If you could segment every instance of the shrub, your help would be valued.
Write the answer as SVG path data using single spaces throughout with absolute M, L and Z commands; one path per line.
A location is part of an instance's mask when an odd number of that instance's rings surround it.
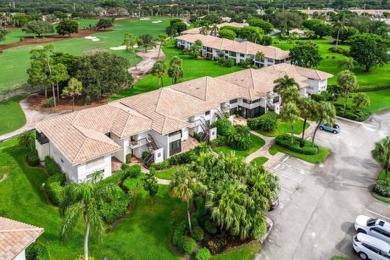
M 212 235 L 217 233 L 217 228 L 215 224 L 209 220 L 208 220 L 204 223 L 204 227 L 206 231 L 210 234 L 212 234 Z
M 126 163 L 130 163 L 131 161 L 132 154 L 127 154 L 126 157 Z
M 231 130 L 232 132 L 233 125 L 231 121 L 227 119 L 223 118 L 222 119 L 218 119 L 215 123 L 214 121 L 213 127 L 216 127 L 217 129 L 217 135 L 226 136 L 228 135 Z
M 194 132 L 193 135 L 194 138 L 199 142 L 201 142 L 202 133 Z
M 307 155 L 314 155 L 318 153 L 319 152 L 319 148 L 315 143 L 313 147 L 311 143 L 311 142 L 304 140 L 304 146 L 300 148 L 300 143 L 301 139 L 297 137 L 292 137 L 294 138 L 294 142 L 295 143 L 291 144 L 291 136 L 288 134 L 283 134 L 285 135 L 280 135 L 275 138 L 275 143 L 280 146 L 285 148 L 293 152 L 294 152 Z
M 264 221 L 260 221 L 262 222 L 257 223 L 253 228 L 251 232 L 251 235 L 254 240 L 258 239 L 266 233 L 267 229 L 266 222 Z
M 101 213 L 106 223 L 111 223 L 125 214 L 127 210 L 131 200 L 131 196 L 130 195 L 125 193 L 117 186 L 115 188 L 115 193 L 117 194 L 116 198 L 107 202 L 102 203 L 100 206 Z
M 263 115 L 259 117 L 248 119 L 247 124 L 250 129 L 255 130 L 260 129 L 267 132 L 272 132 L 276 130 L 277 128 L 277 114 L 273 112 L 268 112 Z
M 149 152 L 145 151 L 141 153 L 143 154 L 141 156 L 144 161 L 146 158 L 149 154 Z
M 227 241 L 221 238 L 217 239 L 216 239 L 208 241 L 207 246 L 207 247 L 211 252 L 213 254 L 217 254 L 225 250 L 227 246 Z
M 186 221 L 183 221 L 175 228 L 174 233 L 172 239 L 172 243 L 174 246 L 178 246 L 182 238 L 182 236 L 186 233 L 188 226 Z
M 139 185 L 140 181 L 140 179 L 134 178 L 129 178 L 131 177 L 124 179 L 123 185 L 128 191 L 132 191 L 136 189 L 135 188 Z
M 250 129 L 246 126 L 240 125 L 238 125 L 234 127 L 235 131 L 231 132 L 230 136 L 227 137 L 227 142 L 229 146 L 230 147 L 236 150 L 248 150 L 251 144 L 250 131 Z
M 41 243 L 37 242 L 35 242 L 30 245 L 30 246 L 26 248 L 26 259 L 29 260 L 49 260 L 50 258 L 49 253 L 46 247 L 46 246 Z
M 60 181 L 52 181 L 47 183 L 46 183 L 45 187 L 49 199 L 54 205 L 58 206 L 61 202 L 63 198 L 64 187 L 62 186 Z
M 206 215 L 205 201 L 204 200 L 202 197 L 199 196 L 194 199 L 194 201 L 196 206 L 196 210 L 194 214 L 193 213 L 193 217 L 199 220 L 199 218 L 204 217 L 202 216 Z
M 48 155 L 45 159 L 45 164 L 47 171 L 47 173 L 51 176 L 62 172 L 60 168 L 56 162 L 51 158 Z
M 338 53 L 346 56 L 350 56 L 348 55 L 350 54 L 348 50 L 344 50 L 343 48 L 337 47 L 339 48 L 334 47 L 331 47 L 330 46 L 329 51 L 333 53 Z M 334 59 L 334 56 L 333 57 Z
M 153 167 L 157 170 L 161 170 L 165 169 L 169 167 L 169 160 L 164 160 L 163 162 L 159 163 L 154 163 L 150 166 Z
M 181 237 L 180 247 L 179 249 L 183 252 L 188 254 L 192 254 L 197 245 L 196 241 L 192 238 L 185 235 Z
M 211 255 L 210 251 L 208 251 L 210 250 L 204 247 L 203 247 L 199 249 L 195 256 L 195 260 L 206 260 L 210 259 Z
M 141 173 L 141 166 L 139 165 L 135 165 L 131 166 L 123 164 L 121 168 L 122 168 L 123 173 L 123 177 L 122 180 L 126 179 L 128 177 L 133 178 L 137 178 Z M 118 174 L 117 172 L 116 176 Z
M 387 181 L 383 180 L 378 180 L 373 190 L 374 192 L 383 197 L 385 197 L 390 198 L 390 188 L 387 184 Z
M 50 98 L 47 98 L 46 101 L 45 106 L 48 107 L 54 107 L 54 100 L 51 96 Z
M 193 235 L 192 233 L 192 238 L 194 238 L 197 242 L 198 240 L 198 242 L 203 240 L 204 234 L 204 233 L 201 227 L 199 226 L 195 226 L 192 231 Z
M 192 151 L 188 151 L 183 153 L 177 154 L 173 156 L 168 159 L 171 166 L 177 165 L 186 164 L 192 161 L 193 157 L 193 153 Z
M 221 135 L 218 135 L 220 136 L 216 136 L 218 137 L 210 142 L 211 147 L 217 147 L 226 145 L 226 137 Z
M 29 166 L 35 167 L 39 165 L 40 163 L 40 162 L 37 151 L 35 150 L 30 152 L 29 152 L 26 157 L 26 160 Z
M 216 62 L 219 65 L 227 67 L 231 67 L 235 64 L 235 60 L 230 58 L 227 58 L 221 57 L 217 59 Z

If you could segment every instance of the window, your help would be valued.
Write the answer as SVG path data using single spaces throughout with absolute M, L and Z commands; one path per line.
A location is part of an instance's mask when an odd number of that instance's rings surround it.
M 230 105 L 231 104 L 237 103 L 238 99 L 234 99 L 230 101 Z
M 176 134 L 181 134 L 181 130 L 179 130 L 174 132 L 173 132 L 169 134 L 170 138 L 172 136 L 178 135 Z
M 170 153 L 170 157 L 171 156 L 177 153 L 181 152 L 181 141 L 180 139 L 175 141 L 174 141 L 169 144 Z
M 245 54 L 240 54 L 240 57 L 245 57 Z
M 381 250 L 379 250 L 373 246 L 369 245 L 365 243 L 362 244 L 362 245 L 371 251 L 372 251 L 378 254 L 380 251 Z
M 157 155 L 158 159 L 159 158 L 161 157 L 161 153 L 160 151 Z
M 205 114 L 206 115 L 210 115 L 210 111 L 206 111 Z

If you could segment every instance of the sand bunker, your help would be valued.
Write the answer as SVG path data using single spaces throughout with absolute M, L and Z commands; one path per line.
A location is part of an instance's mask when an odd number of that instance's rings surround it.
M 140 18 L 140 20 L 150 20 L 152 18 L 148 17 L 144 17 L 146 18 Z
M 83 38 L 90 40 L 94 42 L 97 42 L 101 40 L 97 37 L 93 36 L 87 36 Z
M 151 22 L 155 24 L 157 23 L 161 23 L 163 21 L 160 20 L 158 20 L 156 21 Z
M 110 50 L 126 50 L 126 46 L 124 45 L 122 46 L 114 47 L 110 47 Z

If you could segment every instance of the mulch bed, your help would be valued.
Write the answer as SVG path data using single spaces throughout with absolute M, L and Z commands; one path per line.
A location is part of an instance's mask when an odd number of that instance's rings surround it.
M 99 30 L 84 29 L 78 31 L 80 32 L 73 34 L 69 36 L 54 35 L 46 36 L 42 36 L 39 38 L 35 38 L 31 36 L 28 36 L 24 37 L 22 41 L 13 43 L 0 45 L 0 51 L 11 48 L 19 46 L 30 45 L 34 44 L 45 43 L 76 38 L 81 38 L 99 32 L 108 32 L 112 30 Z

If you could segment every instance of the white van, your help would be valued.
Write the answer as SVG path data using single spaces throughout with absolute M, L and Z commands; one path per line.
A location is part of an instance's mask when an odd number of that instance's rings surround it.
M 359 233 L 353 237 L 353 247 L 357 254 L 358 253 L 361 259 L 386 260 L 390 260 L 390 245 L 387 243 L 377 238 L 368 235 L 363 233 Z

